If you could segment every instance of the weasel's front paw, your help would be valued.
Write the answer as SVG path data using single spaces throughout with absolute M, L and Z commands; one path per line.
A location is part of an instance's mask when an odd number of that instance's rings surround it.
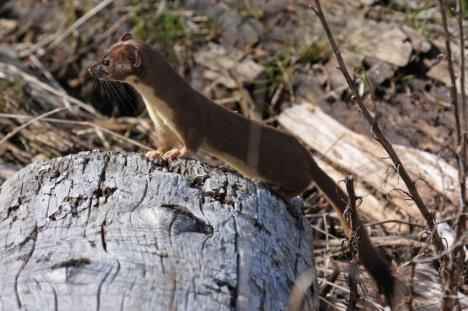
M 187 154 L 187 149 L 184 147 L 179 149 L 177 148 L 172 149 L 166 152 L 162 155 L 163 159 L 168 159 L 173 160 L 180 157 L 185 156 L 183 155 Z
M 145 155 L 149 160 L 153 160 L 157 158 L 160 158 L 163 154 L 163 152 L 159 150 L 151 150 L 153 151 L 148 151 Z

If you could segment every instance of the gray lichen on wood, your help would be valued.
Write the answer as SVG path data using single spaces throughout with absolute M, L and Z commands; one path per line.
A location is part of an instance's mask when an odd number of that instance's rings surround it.
M 171 162 L 152 163 L 140 155 L 93 151 L 32 164 L 21 170 L 2 185 L 0 197 L 0 310 L 26 309 L 31 310 L 113 310 L 120 308 L 127 310 L 215 310 L 243 309 L 286 310 L 290 290 L 296 278 L 309 269 L 313 269 L 313 260 L 309 242 L 310 232 L 304 218 L 299 216 L 268 190 L 229 171 L 204 165 L 197 161 L 184 159 Z M 317 303 L 317 285 L 309 293 L 308 303 Z

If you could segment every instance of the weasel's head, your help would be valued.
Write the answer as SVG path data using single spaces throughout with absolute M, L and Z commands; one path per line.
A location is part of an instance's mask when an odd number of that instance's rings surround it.
M 126 33 L 121 36 L 120 40 L 104 53 L 104 55 L 101 59 L 90 66 L 88 70 L 91 76 L 103 80 L 107 80 L 124 82 L 128 76 L 137 76 L 141 69 L 142 61 L 138 48 L 143 42 L 134 39 L 130 33 Z

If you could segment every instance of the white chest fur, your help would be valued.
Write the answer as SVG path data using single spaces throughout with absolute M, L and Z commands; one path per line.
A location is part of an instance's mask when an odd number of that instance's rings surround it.
M 135 83 L 135 78 L 129 78 L 126 82 L 133 86 L 138 92 L 142 97 L 146 107 L 152 120 L 157 128 L 160 128 L 164 126 L 168 127 L 172 130 L 177 133 L 175 125 L 173 112 L 167 103 L 162 100 L 155 95 L 153 88 L 144 84 L 140 82 Z

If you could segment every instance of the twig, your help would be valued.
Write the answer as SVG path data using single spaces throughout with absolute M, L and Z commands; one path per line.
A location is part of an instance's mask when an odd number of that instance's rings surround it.
M 467 118 L 467 109 L 468 109 L 466 100 L 465 77 L 466 79 L 465 72 L 466 68 L 465 61 L 465 43 L 463 23 L 464 17 L 463 4 L 463 0 L 458 0 L 457 5 L 458 5 L 457 16 L 459 30 L 460 52 L 460 74 L 461 100 L 462 120 L 461 124 L 463 129 L 463 136 L 465 136 L 465 144 L 466 142 L 466 137 L 468 129 Z
M 393 236 L 381 236 L 373 237 L 373 241 L 375 246 L 382 247 L 392 247 L 409 246 L 414 248 L 419 247 L 426 247 L 431 244 L 419 240 L 419 237 L 415 236 L 408 236 L 402 237 L 391 235 Z M 330 249 L 333 248 L 340 248 L 340 252 L 343 243 L 346 239 L 334 239 L 329 241 L 329 245 Z M 313 246 L 315 247 L 315 251 L 321 251 L 322 253 L 326 251 L 320 249 L 325 247 L 325 242 L 322 240 L 318 240 L 313 242 Z M 432 257 L 431 260 L 435 260 Z
M 102 115 L 95 110 L 92 106 L 81 101 L 67 94 L 63 94 L 60 90 L 57 90 L 51 86 L 41 81 L 35 77 L 25 72 L 14 65 L 0 62 L 0 79 L 12 80 L 15 76 L 19 76 L 25 81 L 32 84 L 41 89 L 56 96 L 61 98 L 65 98 L 71 103 L 92 114 L 98 117 L 102 117 Z
M 350 289 L 350 294 L 348 304 L 347 311 L 352 311 L 356 310 L 356 305 L 359 299 L 357 283 L 358 274 L 359 266 L 359 259 L 358 248 L 360 236 L 359 235 L 359 222 L 355 220 L 357 219 L 356 210 L 356 202 L 357 198 L 355 193 L 354 186 L 353 178 L 350 174 L 346 178 L 346 187 L 348 194 L 348 205 L 344 213 L 344 217 L 350 228 L 352 232 L 350 240 L 350 249 L 352 258 L 350 264 L 348 278 L 348 282 Z
M 241 94 L 241 96 L 235 96 L 240 98 L 241 100 L 239 101 L 244 114 L 251 118 L 255 120 L 262 120 L 262 112 L 257 111 L 256 105 L 248 91 L 244 87 L 242 82 L 238 79 L 232 70 L 226 70 L 226 75 L 230 77 L 235 83 L 237 87 Z
M 447 17 L 444 0 L 439 0 L 439 6 L 442 19 L 442 24 L 444 31 L 446 50 L 446 59 L 448 66 L 449 74 L 451 82 L 450 91 L 451 102 L 454 109 L 454 115 L 456 123 L 456 143 L 458 171 L 458 176 L 460 187 L 460 201 L 461 211 L 466 203 L 466 142 L 463 128 L 467 125 L 461 122 L 467 122 L 465 118 L 460 119 L 460 109 L 458 99 L 458 95 L 455 71 L 450 40 L 450 34 L 448 28 Z M 463 13 L 462 3 L 459 3 L 460 6 L 458 10 L 460 31 L 461 61 L 461 83 L 462 105 L 466 98 L 464 83 L 465 78 L 464 69 L 465 64 L 464 57 L 464 52 L 463 17 L 460 17 Z M 465 111 L 465 107 L 462 107 L 462 115 Z M 466 117 L 466 113 L 461 116 Z
M 464 72 L 465 68 L 464 59 L 463 8 L 462 0 L 457 1 L 458 7 L 458 22 L 460 34 L 461 62 L 461 77 L 460 84 L 462 99 L 462 118 L 460 121 L 460 109 L 459 105 L 456 78 L 450 40 L 450 35 L 448 27 L 446 7 L 445 6 L 445 0 L 439 0 L 439 6 L 444 33 L 446 49 L 446 58 L 451 82 L 450 91 L 451 102 L 453 106 L 456 125 L 456 143 L 458 171 L 458 179 L 460 187 L 460 203 L 458 211 L 459 216 L 455 222 L 455 242 L 461 238 L 465 228 L 465 219 L 463 212 L 466 207 L 467 202 L 466 193 L 466 136 L 464 132 L 466 119 L 466 114 L 464 104 L 466 104 L 466 99 L 464 82 L 465 78 Z M 444 294 L 442 300 L 442 306 L 441 310 L 448 311 L 452 310 L 456 307 L 460 309 L 460 303 L 458 297 L 458 284 L 464 268 L 464 257 L 463 244 L 453 248 L 444 282 Z
M 391 159 L 395 167 L 406 186 L 412 198 L 425 219 L 432 234 L 432 241 L 437 252 L 440 253 L 444 250 L 444 245 L 437 231 L 434 219 L 424 203 L 418 191 L 414 182 L 392 146 L 383 133 L 377 120 L 373 118 L 364 103 L 362 98 L 359 93 L 357 88 L 349 73 L 341 55 L 341 53 L 337 45 L 331 32 L 321 7 L 320 0 L 314 0 L 316 6 L 315 8 L 311 7 L 318 16 L 325 31 L 331 46 L 336 57 L 340 68 L 351 90 L 355 100 L 364 116 L 369 124 L 376 140 L 381 144 Z M 441 258 L 443 267 L 447 261 L 446 255 Z
M 67 109 L 65 108 L 57 108 L 53 110 L 40 115 L 36 117 L 32 118 L 28 121 L 14 129 L 14 130 L 10 132 L 6 135 L 0 140 L 0 146 L 10 139 L 12 137 L 25 128 L 31 124 L 37 121 L 45 118 L 60 111 Z
M 342 286 L 340 286 L 334 283 L 329 282 L 327 279 L 319 277 L 317 277 L 317 280 L 323 284 L 325 284 L 329 285 L 346 293 L 347 293 L 351 292 L 346 288 Z M 376 302 L 368 297 L 363 297 L 365 301 L 369 302 L 371 304 L 376 308 L 383 311 L 384 309 L 381 305 Z
M 45 117 L 40 120 L 53 123 L 58 123 L 74 125 L 85 126 L 89 126 L 111 135 L 121 140 L 127 141 L 129 143 L 145 150 L 151 150 L 151 148 L 132 139 L 120 134 L 107 129 L 103 127 L 88 121 L 78 121 L 58 119 L 52 118 L 47 118 Z M 23 119 L 31 119 L 34 117 L 23 115 L 18 115 L 12 114 L 0 113 L 0 118 Z M 62 110 L 66 108 L 64 108 L 57 108 Z
M 450 36 L 448 28 L 447 18 L 445 6 L 445 0 L 438 0 L 442 20 L 442 24 L 444 32 L 446 51 L 445 59 L 446 59 L 448 66 L 449 74 L 451 82 L 450 91 L 451 102 L 454 108 L 455 112 L 456 129 L 457 137 L 457 145 L 460 145 L 461 141 L 461 124 L 459 112 L 457 89 L 455 71 L 454 69 L 452 53 L 450 41 Z M 463 46 L 463 42 L 461 45 Z
M 463 187 L 462 193 L 463 205 L 459 207 L 458 219 L 456 223 L 455 237 L 455 241 L 463 238 L 463 234 L 467 231 L 467 221 L 468 209 L 466 187 L 465 181 L 466 181 L 468 159 L 467 158 L 467 135 L 468 127 L 467 104 L 465 84 L 465 72 L 466 68 L 465 59 L 465 41 L 463 23 L 464 17 L 463 4 L 463 0 L 458 0 L 457 4 L 458 4 L 457 16 L 459 29 L 460 53 L 460 71 L 461 99 L 462 121 L 462 144 L 461 149 L 462 153 L 463 177 L 459 177 L 460 181 L 460 187 Z M 454 250 L 453 260 L 456 266 L 460 269 L 458 278 L 453 280 L 455 282 L 459 281 L 463 283 L 462 277 L 466 277 L 465 253 L 463 243 Z
M 69 101 L 67 98 L 67 93 L 55 79 L 51 73 L 46 69 L 37 57 L 33 54 L 32 53 L 29 57 L 30 60 L 54 86 L 63 94 L 63 102 L 65 107 L 70 111 L 72 111 L 72 109 Z
M 319 292 L 319 296 L 325 297 L 330 291 L 333 288 L 328 284 L 331 283 L 335 283 L 339 275 L 340 271 L 335 267 L 332 271 L 332 273 L 327 276 L 326 279 L 329 283 L 325 283 L 324 286 L 321 287 Z M 328 270 L 329 269 L 325 269 L 325 274 Z
M 365 224 L 366 227 L 370 227 L 374 226 L 381 225 L 389 223 L 395 223 L 407 225 L 411 227 L 425 228 L 428 226 L 415 223 L 413 223 L 405 221 L 393 219 L 389 219 L 391 220 L 377 221 Z
M 104 0 L 97 5 L 77 20 L 69 27 L 62 33 L 53 35 L 40 42 L 29 48 L 19 53 L 19 57 L 26 57 L 44 47 L 48 45 L 53 48 L 57 46 L 65 39 L 76 30 L 85 23 L 92 17 L 107 6 L 115 0 Z
M 413 305 L 414 293 L 414 289 L 415 271 L 416 270 L 415 267 L 416 265 L 413 261 L 411 264 L 411 275 L 410 284 L 409 288 L 410 292 L 409 298 L 408 296 L 407 299 L 406 303 L 408 311 L 412 311 L 414 310 Z
M 461 237 L 459 240 L 455 240 L 455 242 L 445 250 L 442 253 L 435 255 L 418 259 L 412 259 L 413 262 L 418 263 L 429 263 L 439 259 L 443 256 L 446 256 L 451 254 L 456 248 L 460 246 L 464 247 L 467 244 L 468 240 L 468 232 L 465 232 Z
M 296 103 L 296 98 L 294 90 L 292 83 L 291 78 L 292 75 L 287 72 L 287 68 L 284 68 L 283 64 L 277 59 L 276 62 L 276 64 L 280 70 L 283 80 L 288 90 L 290 97 L 291 102 L 294 104 Z
M 325 268 L 328 268 L 330 263 L 331 253 L 330 255 L 329 243 L 328 243 L 330 239 L 328 238 L 330 237 L 329 230 L 328 231 L 329 226 L 327 220 L 327 213 L 323 213 L 323 223 L 325 230 L 326 247 L 325 262 Z
M 328 233 L 328 230 L 324 230 L 319 227 L 312 224 L 311 223 L 311 227 L 318 232 L 319 232 L 325 235 L 326 236 L 326 240 L 325 245 L 329 239 L 327 238 L 330 237 L 333 239 L 337 239 L 341 240 L 340 238 L 332 234 Z

